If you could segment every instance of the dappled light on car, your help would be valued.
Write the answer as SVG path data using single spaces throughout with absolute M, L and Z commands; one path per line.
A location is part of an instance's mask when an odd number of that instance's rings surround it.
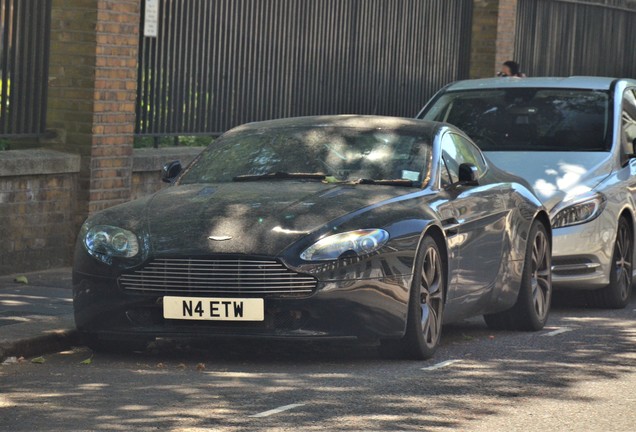
M 585 166 L 562 162 L 555 164 L 558 169 L 550 168 L 545 170 L 546 178 L 538 178 L 532 185 L 535 190 L 540 196 L 549 197 L 553 195 L 560 190 L 565 191 L 569 191 L 569 194 L 578 194 L 591 190 L 591 188 L 580 184 L 581 179 L 589 172 Z

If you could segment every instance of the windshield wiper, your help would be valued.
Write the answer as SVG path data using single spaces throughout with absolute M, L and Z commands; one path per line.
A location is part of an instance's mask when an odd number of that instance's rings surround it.
M 321 181 L 326 179 L 327 174 L 321 173 L 298 173 L 280 172 L 281 171 L 269 173 L 256 175 L 243 175 L 235 176 L 232 180 L 236 182 L 247 181 L 270 180 L 299 179 L 317 180 Z
M 379 179 L 377 180 L 371 179 L 362 178 L 349 183 L 356 184 L 370 184 L 377 185 L 398 186 L 413 187 L 417 183 L 411 180 L 399 179 Z

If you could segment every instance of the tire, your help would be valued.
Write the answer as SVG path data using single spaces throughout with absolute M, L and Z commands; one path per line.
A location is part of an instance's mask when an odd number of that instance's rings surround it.
M 519 293 L 515 305 L 510 309 L 497 313 L 484 315 L 485 321 L 489 328 L 500 330 L 513 330 L 536 331 L 543 328 L 548 318 L 552 295 L 551 266 L 551 245 L 545 226 L 536 219 L 531 226 L 527 244 Z
M 610 271 L 610 282 L 608 286 L 602 289 L 588 292 L 588 302 L 593 306 L 606 308 L 621 309 L 626 307 L 630 300 L 632 288 L 633 249 L 633 231 L 628 221 L 622 216 L 618 222 L 617 234 L 612 259 L 612 267 Z
M 442 326 L 444 305 L 444 294 L 446 290 L 446 276 L 438 245 L 430 236 L 426 236 L 422 242 L 416 258 L 416 271 L 410 291 L 405 335 L 399 340 L 382 341 L 381 351 L 385 356 L 394 358 L 398 357 L 416 360 L 426 360 L 433 356 L 440 342 Z

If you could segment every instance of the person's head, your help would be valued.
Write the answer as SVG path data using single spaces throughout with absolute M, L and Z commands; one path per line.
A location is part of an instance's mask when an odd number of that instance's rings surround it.
M 516 76 L 520 76 L 520 68 L 519 64 L 515 62 L 510 60 L 503 63 L 502 66 L 501 70 L 498 75 L 501 76 L 509 76 L 513 77 Z

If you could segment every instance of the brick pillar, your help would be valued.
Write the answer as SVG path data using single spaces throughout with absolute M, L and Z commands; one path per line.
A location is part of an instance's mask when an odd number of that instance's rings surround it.
M 472 32 L 470 78 L 477 78 L 492 77 L 499 71 L 503 62 L 509 60 L 514 60 L 514 44 L 516 21 L 517 0 L 473 0 L 473 17 Z
M 77 222 L 82 221 L 87 215 L 113 205 L 127 201 L 131 197 L 132 153 L 134 133 L 140 0 L 53 0 L 51 32 L 50 79 L 49 86 L 48 127 L 58 132 L 58 139 L 50 147 L 81 156 L 77 203 Z
M 129 200 L 131 196 L 132 156 L 135 121 L 135 111 L 140 14 L 140 0 L 98 0 L 97 5 L 96 51 L 92 137 L 91 168 L 88 214 Z
M 499 0 L 499 5 L 497 25 L 496 47 L 495 66 L 495 70 L 499 71 L 502 63 L 508 60 L 517 60 L 514 56 L 514 45 L 516 25 L 517 0 Z

